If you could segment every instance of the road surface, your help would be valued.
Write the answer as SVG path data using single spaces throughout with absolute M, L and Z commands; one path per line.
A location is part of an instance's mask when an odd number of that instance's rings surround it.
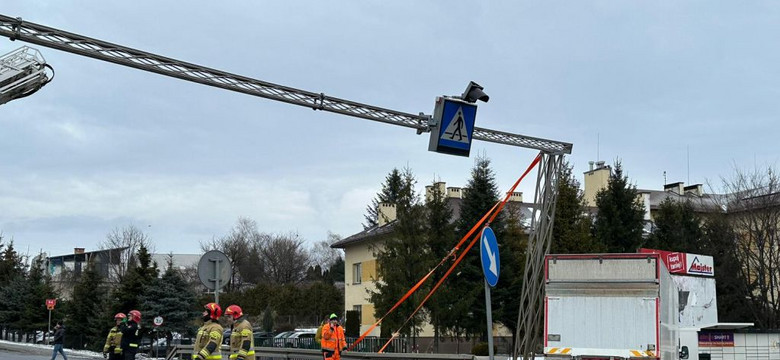
M 4 341 L 0 341 L 0 359 L 5 360 L 48 360 L 51 358 L 52 348 L 43 346 L 30 346 L 26 344 L 17 344 Z M 71 352 L 66 349 L 66 353 L 69 359 L 79 360 L 88 359 L 102 359 L 102 357 L 97 356 Z M 62 355 L 58 354 L 57 359 L 62 359 Z

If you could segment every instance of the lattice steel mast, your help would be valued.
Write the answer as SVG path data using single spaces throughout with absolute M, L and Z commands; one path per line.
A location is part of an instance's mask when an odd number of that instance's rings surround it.
M 318 93 L 297 89 L 222 71 L 134 49 L 6 16 L 0 14 L 0 35 L 6 37 L 118 64 L 198 83 L 287 103 L 415 129 L 418 134 L 430 131 L 433 124 L 431 116 L 422 114 L 412 114 L 355 102 Z M 545 254 L 549 251 L 557 192 L 557 184 L 564 154 L 571 154 L 573 144 L 476 127 L 473 133 L 473 139 L 539 150 L 542 154 L 535 195 L 535 202 L 538 206 L 532 219 L 532 230 L 526 254 L 525 278 L 517 327 L 515 354 L 533 357 L 539 342 L 539 326 L 541 319 L 543 284 L 541 277 L 541 267 Z

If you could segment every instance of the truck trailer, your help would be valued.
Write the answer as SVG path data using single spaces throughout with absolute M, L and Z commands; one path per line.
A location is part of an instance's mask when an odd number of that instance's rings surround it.
M 608 359 L 648 359 L 679 360 L 678 290 L 659 254 L 649 253 L 626 254 L 599 254 L 547 255 L 545 261 L 544 352 L 547 357 L 559 357 L 579 360 Z

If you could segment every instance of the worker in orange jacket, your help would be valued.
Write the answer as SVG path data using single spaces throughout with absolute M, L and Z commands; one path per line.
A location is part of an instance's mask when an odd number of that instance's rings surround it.
M 324 360 L 339 360 L 342 352 L 346 350 L 346 341 L 343 328 L 339 323 L 339 317 L 335 314 L 331 314 L 329 318 L 329 323 L 324 326 L 323 328 L 321 344 Z

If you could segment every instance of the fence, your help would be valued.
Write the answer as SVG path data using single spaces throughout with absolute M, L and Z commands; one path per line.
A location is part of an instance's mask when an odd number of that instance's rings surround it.
M 475 360 L 476 356 L 463 354 L 435 354 L 413 353 L 384 353 L 380 354 L 373 352 L 359 352 L 349 351 L 341 354 L 341 358 L 345 360 L 394 360 L 398 359 L 413 360 Z M 255 347 L 255 357 L 259 360 L 303 360 L 322 359 L 322 351 L 310 349 L 271 347 Z M 175 346 L 166 356 L 166 360 L 183 359 L 190 359 L 193 351 L 193 346 L 189 345 Z
M 261 347 L 288 348 L 307 349 L 320 349 L 320 344 L 312 337 L 303 338 L 284 338 L 262 337 L 255 337 L 255 347 Z M 367 337 L 360 342 L 352 351 L 361 352 L 377 352 L 387 342 L 388 338 L 383 338 Z M 397 338 L 392 340 L 390 344 L 385 350 L 385 352 L 411 352 L 408 339 L 401 338 Z M 353 344 L 358 338 L 346 337 L 347 344 Z

